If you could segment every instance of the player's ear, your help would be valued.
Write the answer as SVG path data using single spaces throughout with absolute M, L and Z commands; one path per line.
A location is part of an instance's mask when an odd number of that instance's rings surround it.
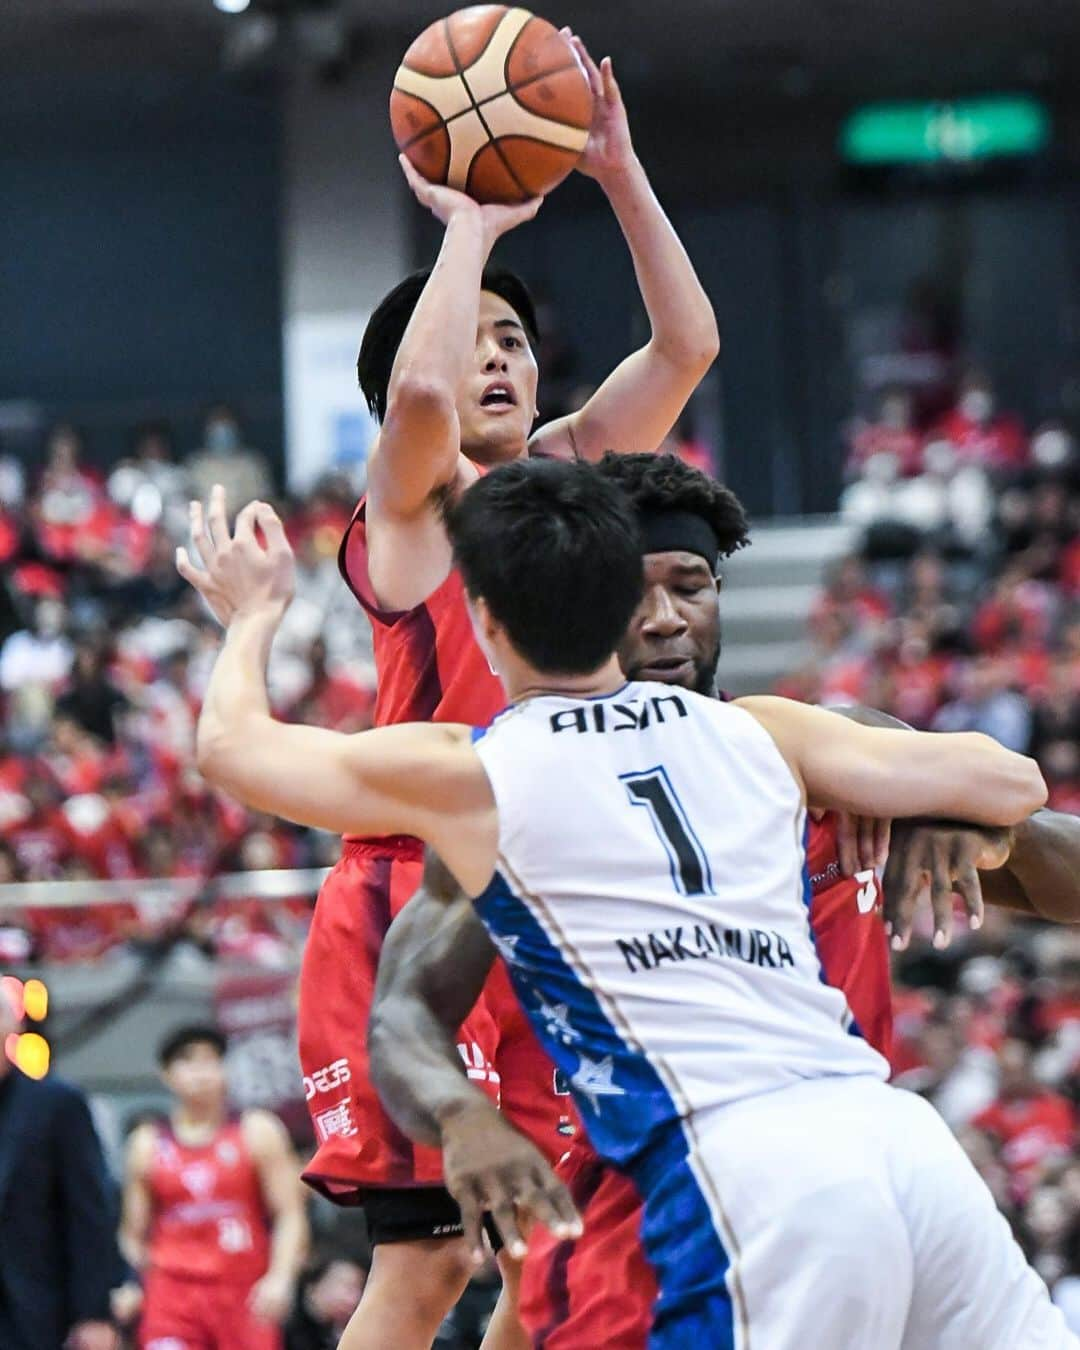
M 483 654 L 492 673 L 499 675 L 493 660 L 496 648 L 495 639 L 499 628 L 484 598 L 467 595 L 466 602 L 474 637 Z

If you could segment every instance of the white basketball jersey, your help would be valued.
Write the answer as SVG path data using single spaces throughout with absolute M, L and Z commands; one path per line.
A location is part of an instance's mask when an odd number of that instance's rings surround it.
M 540 1038 L 569 1081 L 595 1148 L 618 1160 L 638 1150 L 656 1128 L 698 1112 L 804 1079 L 839 1074 L 888 1075 L 887 1062 L 855 1033 L 843 993 L 824 983 L 810 930 L 804 850 L 805 815 L 798 786 L 771 738 L 749 714 L 731 705 L 656 683 L 634 683 L 602 698 L 537 697 L 504 711 L 475 741 L 500 812 L 497 875 L 476 902 Z

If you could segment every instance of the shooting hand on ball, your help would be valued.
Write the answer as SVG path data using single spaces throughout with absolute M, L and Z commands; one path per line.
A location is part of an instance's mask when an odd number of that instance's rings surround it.
M 593 118 L 588 142 L 577 167 L 580 172 L 601 182 L 606 176 L 622 172 L 634 162 L 635 156 L 626 111 L 610 57 L 604 57 L 599 65 L 592 58 L 581 39 L 567 27 L 562 32 L 570 41 L 589 81 L 593 96 Z
M 489 249 L 501 235 L 534 217 L 543 201 L 543 197 L 535 197 L 521 203 L 509 204 L 480 204 L 465 193 L 453 188 L 430 182 L 419 174 L 405 154 L 398 157 L 404 174 L 417 200 L 446 226 L 457 215 L 475 213 L 484 228 Z

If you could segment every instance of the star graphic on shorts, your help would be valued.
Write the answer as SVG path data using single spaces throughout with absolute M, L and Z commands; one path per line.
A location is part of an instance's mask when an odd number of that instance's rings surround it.
M 492 932 L 490 936 L 494 946 L 501 957 L 510 965 L 524 964 L 516 952 L 517 946 L 521 939 L 521 935 L 496 934 Z
M 588 1098 L 594 1111 L 599 1113 L 598 1097 L 625 1095 L 625 1090 L 613 1082 L 614 1065 L 612 1056 L 608 1055 L 599 1061 L 593 1061 L 582 1055 L 577 1069 L 570 1078 L 571 1084 L 584 1096 Z
M 567 1004 L 550 1005 L 541 997 L 537 1011 L 545 1023 L 549 1035 L 567 1045 L 581 1039 L 581 1035 L 574 1029 L 569 1020 L 569 1010 Z

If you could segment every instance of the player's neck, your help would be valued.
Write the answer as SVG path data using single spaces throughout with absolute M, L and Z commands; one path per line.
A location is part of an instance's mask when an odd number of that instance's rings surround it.
M 519 445 L 506 444 L 490 445 L 482 442 L 462 447 L 462 451 L 469 460 L 483 469 L 489 470 L 528 456 L 528 440 L 522 440 Z
M 178 1103 L 171 1114 L 171 1122 L 174 1133 L 180 1141 L 195 1144 L 203 1142 L 213 1137 L 225 1122 L 227 1115 L 225 1104 L 220 1102 L 206 1103 Z
M 552 675 L 524 668 L 512 678 L 505 672 L 503 677 L 511 702 L 521 702 L 531 698 L 548 695 L 557 695 L 573 698 L 590 698 L 615 693 L 627 683 L 614 655 L 604 666 L 586 675 Z

